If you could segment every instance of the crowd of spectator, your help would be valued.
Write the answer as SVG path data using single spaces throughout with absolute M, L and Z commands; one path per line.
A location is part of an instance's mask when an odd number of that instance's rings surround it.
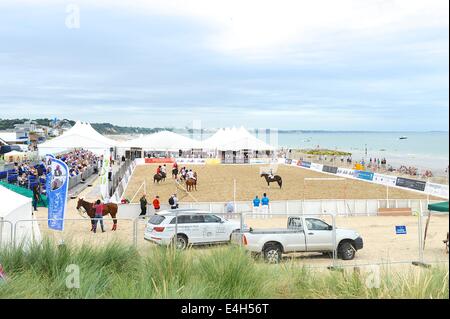
M 101 157 L 100 157 L 89 151 L 83 150 L 77 150 L 61 155 L 55 157 L 66 163 L 69 169 L 70 177 L 75 177 L 84 173 L 88 168 L 92 167 L 95 173 L 98 172 L 98 163 L 102 161 Z
M 20 186 L 33 189 L 34 185 L 38 184 L 41 193 L 45 193 L 46 171 L 46 166 L 44 160 L 42 160 L 38 163 L 33 163 L 28 160 L 26 160 L 19 163 L 15 162 L 12 170 L 7 173 L 10 175 L 17 175 L 17 184 Z M 102 160 L 102 158 L 89 151 L 83 150 L 75 150 L 55 157 L 66 163 L 69 169 L 69 173 L 70 177 L 75 177 L 79 175 L 83 178 L 83 173 L 90 168 L 93 168 L 94 173 L 97 173 L 99 169 L 99 164 Z M 8 182 L 14 182 L 15 179 L 8 179 Z

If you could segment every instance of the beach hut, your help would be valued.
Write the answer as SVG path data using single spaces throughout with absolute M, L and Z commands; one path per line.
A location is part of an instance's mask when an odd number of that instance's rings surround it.
M 447 201 L 445 202 L 441 202 L 430 204 L 428 206 L 428 216 L 425 228 L 424 241 L 423 248 L 425 248 L 425 243 L 427 235 L 429 223 L 431 218 L 431 212 L 448 213 L 449 211 L 449 202 Z M 449 235 L 447 232 L 447 237 L 445 242 L 447 247 L 447 253 L 448 251 L 448 245 Z

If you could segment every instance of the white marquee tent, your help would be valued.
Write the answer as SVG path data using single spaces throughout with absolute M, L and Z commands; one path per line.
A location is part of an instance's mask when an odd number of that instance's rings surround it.
M 16 193 L 0 185 L 0 246 L 10 244 L 13 238 L 14 224 L 19 220 L 28 220 L 23 222 L 17 223 L 16 236 L 16 243 L 21 243 L 28 244 L 31 240 L 40 241 L 41 237 L 37 222 L 33 222 L 32 209 L 32 200 L 29 198 Z
M 274 147 L 257 138 L 251 134 L 243 127 L 239 128 L 233 128 L 220 129 L 213 136 L 206 140 L 202 143 L 203 149 L 211 149 L 222 151 L 235 151 L 244 150 L 263 151 L 274 150 Z
M 161 131 L 156 133 L 139 137 L 139 138 L 134 139 L 123 142 L 118 145 L 118 148 L 140 148 L 147 151 L 174 151 L 183 150 L 198 149 L 202 148 L 201 142 L 197 141 L 176 133 L 168 131 Z
M 101 153 L 106 149 L 116 146 L 117 142 L 102 135 L 94 129 L 92 127 L 89 123 L 85 123 L 78 121 L 72 128 L 60 136 L 57 137 L 39 145 L 39 152 L 41 156 L 48 153 L 52 154 L 75 148 L 81 148 L 95 152 Z

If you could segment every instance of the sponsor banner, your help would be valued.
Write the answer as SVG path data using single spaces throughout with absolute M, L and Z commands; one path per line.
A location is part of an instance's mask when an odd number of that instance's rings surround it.
M 307 168 L 311 168 L 311 164 L 313 163 L 306 161 L 301 161 L 301 162 L 300 166 L 303 167 Z
M 47 190 L 48 200 L 48 226 L 50 229 L 63 231 L 64 227 L 64 219 L 67 203 L 67 198 L 69 182 L 69 170 L 67 166 L 63 161 L 53 158 L 51 160 L 49 178 L 50 176 L 50 186 Z
M 355 170 L 354 173 L 354 177 L 360 179 L 368 180 L 369 181 L 373 181 L 374 173 L 366 171 Z
M 446 185 L 431 183 L 427 182 L 425 188 L 425 193 L 435 196 L 449 199 L 449 187 L 450 186 Z
M 298 160 L 293 159 L 291 163 L 291 165 L 296 166 L 297 166 Z
M 323 170 L 323 166 L 322 164 L 312 163 L 311 164 L 310 168 L 313 170 L 320 172 L 324 171 Z
M 396 186 L 413 189 L 416 190 L 420 191 L 424 191 L 425 189 L 426 183 L 427 182 L 410 179 L 399 177 L 397 179 Z
M 373 180 L 375 183 L 387 186 L 396 186 L 397 177 L 395 176 L 381 174 L 375 173 L 373 177 Z
M 285 159 L 285 164 L 291 165 L 290 164 L 292 163 L 292 159 Z
M 173 163 L 176 161 L 172 158 L 145 158 L 145 164 L 165 163 Z
M 344 168 L 340 168 L 340 166 L 337 170 L 337 175 L 349 178 L 354 178 L 354 170 L 352 169 Z
M 325 165 L 323 167 L 323 172 L 329 172 L 327 173 L 337 174 L 337 172 L 338 168 L 336 167 Z
M 180 164 L 205 164 L 207 159 L 199 158 L 179 158 L 173 161 L 176 162 Z
M 110 154 L 109 150 L 105 150 L 103 155 L 103 159 L 100 176 L 100 192 L 103 199 L 103 200 L 107 200 L 109 197 L 109 185 L 108 174 L 110 166 Z

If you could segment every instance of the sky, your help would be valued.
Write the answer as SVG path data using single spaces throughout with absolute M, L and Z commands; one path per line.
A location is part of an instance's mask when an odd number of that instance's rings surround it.
M 449 2 L 445 0 L 355 0 L 279 1 L 149 0 L 105 1 L 0 0 L 0 118 L 66 118 L 91 122 L 107 122 L 119 125 L 151 127 L 192 127 L 194 122 L 204 128 L 234 126 L 310 130 L 381 130 L 386 131 L 449 130 Z

